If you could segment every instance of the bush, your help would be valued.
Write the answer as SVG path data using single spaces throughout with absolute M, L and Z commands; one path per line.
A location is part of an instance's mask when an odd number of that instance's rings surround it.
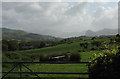
M 93 40 L 97 37 L 92 37 L 91 40 Z
M 80 46 L 85 48 L 86 49 L 87 49 L 89 44 L 86 42 L 84 43 L 80 43 Z
M 81 52 L 81 50 L 78 50 L 78 52 Z
M 30 56 L 32 62 L 34 62 L 34 61 L 36 58 L 36 56 L 32 55 L 34 56 Z
M 95 48 L 91 48 L 92 51 L 97 50 Z
M 101 46 L 102 43 L 99 41 L 94 41 L 90 43 L 94 46 L 98 46 L 97 47 Z
M 4 51 L 8 51 L 8 40 L 2 40 L 2 50 Z
M 8 42 L 8 50 L 10 51 L 14 51 L 19 49 L 19 45 L 17 40 L 12 40 Z
M 39 61 L 48 61 L 48 58 L 42 54 L 41 53 Z
M 120 37 L 119 33 L 118 35 L 117 33 L 116 37 Z
M 81 59 L 80 54 L 78 53 L 72 53 L 70 56 L 70 61 L 80 61 Z
M 112 53 L 107 53 L 102 56 L 97 57 L 95 60 L 93 60 L 89 67 L 89 74 L 90 72 L 89 77 L 91 79 L 119 79 L 120 77 L 119 72 L 120 74 L 120 51 L 116 52 L 118 53 L 112 54 L 114 53 L 110 54 Z
M 65 55 L 64 61 L 69 61 L 69 57 L 68 54 L 64 53 L 66 54 L 62 54 Z
M 2 51 L 8 51 L 8 45 L 2 44 Z

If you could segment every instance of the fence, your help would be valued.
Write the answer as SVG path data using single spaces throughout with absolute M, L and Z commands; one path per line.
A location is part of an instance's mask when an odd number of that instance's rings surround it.
M 79 62 L 65 61 L 61 61 L 53 62 L 46 61 L 42 62 L 2 62 L 2 64 L 15 64 L 15 66 L 7 72 L 0 72 L 5 74 L 2 76 L 2 79 L 6 77 L 9 73 L 14 74 L 20 74 L 20 79 L 22 79 L 22 74 L 35 74 L 33 75 L 37 76 L 37 78 L 41 79 L 41 77 L 37 74 L 80 74 L 78 75 L 83 74 L 89 75 L 88 74 L 90 73 L 74 73 L 66 72 L 68 73 L 64 72 L 33 72 L 30 68 L 25 65 L 26 64 L 87 64 L 87 66 L 91 63 L 89 62 Z M 18 66 L 19 66 L 20 72 L 11 72 Z M 31 72 L 22 72 L 22 66 L 23 66 Z

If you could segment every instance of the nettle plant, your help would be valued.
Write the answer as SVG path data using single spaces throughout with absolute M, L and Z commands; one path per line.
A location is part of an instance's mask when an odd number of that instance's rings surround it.
M 90 63 L 89 68 L 89 74 L 90 72 L 89 77 L 91 79 L 103 79 L 101 78 L 110 79 L 116 79 L 120 78 L 120 74 L 119 76 L 120 70 L 120 46 L 118 46 L 114 44 L 110 45 L 104 45 L 106 49 L 101 52 L 103 53 L 97 54 L 99 55 L 94 54 L 94 57 L 92 62 Z

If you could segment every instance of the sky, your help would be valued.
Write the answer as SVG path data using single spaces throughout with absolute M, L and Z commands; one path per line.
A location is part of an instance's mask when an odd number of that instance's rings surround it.
M 2 2 L 118 2 L 120 0 L 2 0 Z
M 28 32 L 36 33 L 44 35 L 49 35 L 59 37 L 72 37 L 76 35 L 81 35 L 85 32 L 83 31 L 90 30 L 97 31 L 105 28 L 114 29 L 118 29 L 118 3 L 116 2 L 95 2 L 92 0 L 94 2 L 59 2 L 62 0 L 58 0 L 58 2 L 10 2 L 9 1 L 7 2 L 3 2 L 2 5 L 2 27 L 14 29 L 18 29 L 27 31 Z M 101 0 L 97 0 L 99 1 Z

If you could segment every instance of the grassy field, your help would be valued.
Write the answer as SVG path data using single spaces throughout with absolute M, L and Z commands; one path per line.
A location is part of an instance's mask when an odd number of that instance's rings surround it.
M 35 49 L 20 51 L 3 52 L 3 61 L 9 61 L 13 62 L 17 61 L 21 61 L 20 58 L 24 58 L 27 61 L 29 61 L 31 56 L 39 56 L 40 54 L 49 55 L 53 54 L 68 53 L 68 54 L 75 53 L 80 53 L 81 57 L 81 62 L 87 62 L 92 60 L 94 52 L 97 56 L 100 53 L 102 53 L 102 50 L 95 50 L 93 51 L 89 50 L 91 46 L 89 45 L 88 49 L 83 49 L 85 48 L 80 47 L 80 43 L 82 43 L 86 42 L 90 43 L 94 40 L 88 39 L 85 40 L 87 41 L 82 40 L 78 41 L 74 41 L 74 42 L 69 44 L 67 43 L 54 46 L 50 47 L 43 48 L 39 49 Z M 28 67 L 34 71 L 45 72 L 74 72 L 72 73 L 77 72 L 88 72 L 88 67 L 84 64 L 30 64 L 32 65 L 27 65 Z M 38 74 L 42 77 L 77 77 L 88 78 L 88 75 L 61 75 L 63 74 L 59 75 L 45 74 Z M 103 38 L 101 39 L 97 38 L 93 41 L 106 41 L 108 43 L 110 40 L 110 38 Z M 11 69 L 9 68 L 12 68 L 12 66 L 8 65 L 4 65 L 3 67 L 3 71 L 7 71 Z M 5 55 L 9 53 L 9 54 L 11 53 L 14 57 L 14 55 L 18 57 L 18 59 L 10 58 L 9 58 Z M 19 77 L 19 75 L 14 75 L 10 74 L 7 76 L 14 76 Z M 22 75 L 25 77 L 31 76 L 34 77 L 33 75 Z M 39 58 L 37 58 L 33 61 L 39 62 Z M 24 68 L 22 68 L 22 71 L 28 71 Z M 84 50 L 84 52 L 79 52 L 79 50 Z M 16 67 L 15 71 L 19 71 L 17 66 L 17 69 Z
M 77 50 L 81 50 L 79 49 L 84 50 L 84 48 L 80 47 L 80 43 L 82 43 L 86 42 L 90 43 L 94 40 L 88 39 L 86 41 L 82 40 L 78 41 L 74 41 L 73 43 L 68 44 L 68 43 L 56 45 L 56 46 L 47 47 L 39 49 L 24 50 L 22 51 L 13 51 L 15 52 L 12 51 L 8 53 L 16 53 L 22 55 L 34 55 L 39 54 L 37 55 L 42 54 L 46 54 L 44 55 L 53 54 L 65 53 L 69 52 L 74 53 L 79 51 Z M 103 38 L 101 39 L 97 38 L 93 41 L 104 41 L 109 42 L 109 38 Z M 91 47 L 90 45 L 89 47 Z M 4 55 L 4 52 L 3 53 Z
M 65 72 L 78 73 L 82 72 L 83 73 L 88 72 L 88 66 L 85 64 L 30 64 L 32 65 L 27 64 L 28 67 L 32 70 L 36 72 Z M 93 57 L 94 52 L 95 53 L 98 54 L 101 52 L 97 51 L 91 51 L 89 52 L 80 52 L 82 58 L 81 61 L 83 62 L 87 62 L 91 60 L 93 59 L 89 59 L 89 57 Z M 77 77 L 88 78 L 88 75 L 62 75 L 64 74 L 59 75 L 47 74 L 41 74 L 43 75 L 40 74 L 41 77 Z M 6 66 L 8 67 L 3 67 L 3 71 L 8 71 L 13 67 L 11 66 Z M 27 71 L 28 73 L 28 70 L 24 67 L 23 66 L 22 71 Z M 19 71 L 18 67 L 13 71 Z M 24 75 L 24 77 L 27 77 L 32 75 Z M 9 75 L 7 76 L 16 76 L 11 74 Z M 19 77 L 19 75 L 15 75 L 18 77 Z
M 84 64 L 35 64 L 27 66 L 34 71 L 39 72 L 69 72 L 74 73 L 87 72 L 88 69 L 86 65 Z M 43 75 L 40 74 L 41 77 L 77 77 L 81 76 L 79 77 L 83 76 L 82 77 L 86 78 L 89 76 L 87 75 L 61 75 L 63 74 L 58 75 L 54 74 L 56 75 L 48 74 L 41 74 Z M 22 71 L 25 71 L 30 72 L 26 69 L 24 67 Z M 16 75 L 9 74 L 11 75 L 7 75 L 10 76 L 14 76 Z M 17 67 L 14 71 L 18 71 Z M 23 75 L 26 76 L 31 76 L 29 75 Z M 32 78 L 34 75 L 31 75 Z M 20 75 L 18 75 L 15 76 L 19 76 Z

